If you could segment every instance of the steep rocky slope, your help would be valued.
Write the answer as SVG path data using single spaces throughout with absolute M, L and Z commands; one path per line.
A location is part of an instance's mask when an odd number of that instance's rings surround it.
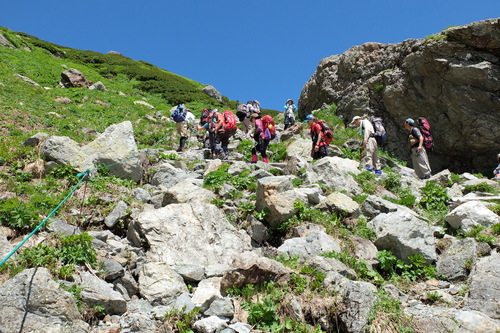
M 302 116 L 315 109 L 321 108 L 324 103 L 337 105 L 337 112 L 347 123 L 353 116 L 365 114 L 383 116 L 390 135 L 386 147 L 403 160 L 407 160 L 406 135 L 403 127 L 404 119 L 424 116 L 430 120 L 435 141 L 435 153 L 431 159 L 434 170 L 448 169 L 461 172 L 466 171 L 485 172 L 491 168 L 499 151 L 500 133 L 500 19 L 491 19 L 463 26 L 449 28 L 438 34 L 422 39 L 408 40 L 395 44 L 368 43 L 354 47 L 340 55 L 334 55 L 322 60 L 313 75 L 303 88 L 298 107 Z

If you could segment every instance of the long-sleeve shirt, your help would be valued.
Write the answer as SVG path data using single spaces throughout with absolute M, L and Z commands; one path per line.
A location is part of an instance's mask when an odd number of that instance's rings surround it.
M 367 143 L 373 132 L 374 134 L 374 129 L 372 123 L 367 119 L 363 119 L 361 123 L 360 127 L 362 131 L 363 141 L 365 143 Z

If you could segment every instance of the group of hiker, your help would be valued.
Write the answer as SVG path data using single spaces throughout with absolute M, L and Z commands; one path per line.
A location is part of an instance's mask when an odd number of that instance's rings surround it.
M 205 135 L 202 139 L 205 147 L 210 148 L 211 157 L 214 159 L 219 157 L 223 160 L 229 159 L 229 139 L 236 133 L 237 127 L 237 119 L 238 117 L 242 125 L 242 130 L 244 138 L 252 138 L 256 141 L 256 145 L 252 150 L 252 156 L 251 163 L 256 163 L 258 159 L 257 153 L 260 153 L 263 163 L 269 163 L 269 159 L 267 155 L 267 148 L 271 140 L 274 139 L 276 131 L 274 121 L 272 117 L 268 115 L 262 116 L 259 102 L 255 100 L 238 106 L 236 115 L 230 110 L 220 111 L 217 109 L 205 108 L 202 112 L 199 123 L 196 127 L 196 131 L 205 131 Z M 172 118 L 176 123 L 177 132 L 180 137 L 178 152 L 184 151 L 186 142 L 188 137 L 188 128 L 194 123 L 194 116 L 191 111 L 181 103 L 172 113 Z M 254 131 L 252 135 L 250 132 L 253 127 Z
M 221 111 L 217 109 L 205 108 L 202 112 L 199 123 L 195 125 L 195 118 L 191 110 L 180 104 L 172 113 L 172 118 L 175 122 L 180 139 L 178 151 L 184 151 L 190 128 L 194 132 L 205 131 L 204 146 L 210 148 L 211 158 L 229 159 L 228 141 L 237 131 L 237 118 L 241 124 L 243 139 L 253 138 L 256 144 L 252 149 L 250 163 L 257 163 L 259 153 L 264 163 L 269 163 L 267 149 L 270 142 L 275 137 L 276 127 L 273 118 L 268 115 L 262 115 L 259 101 L 253 100 L 238 105 L 236 114 L 229 110 Z M 377 150 L 387 136 L 381 118 L 366 119 L 356 115 L 348 125 L 359 128 L 359 133 L 362 138 L 361 143 L 362 154 L 360 164 L 365 170 L 373 172 L 377 175 L 382 175 L 381 165 Z M 432 176 L 427 151 L 432 149 L 432 138 L 427 120 L 422 117 L 418 119 L 418 124 L 411 118 L 405 119 L 404 126 L 408 133 L 408 145 L 415 172 L 420 179 L 427 179 Z M 306 116 L 304 121 L 310 126 L 311 150 L 310 155 L 315 160 L 328 156 L 328 147 L 333 139 L 333 132 L 326 122 L 311 114 Z M 292 100 L 288 99 L 284 106 L 284 126 L 285 130 L 295 124 L 297 117 L 297 107 Z M 500 164 L 495 171 L 495 176 L 500 177 Z M 498 159 L 500 163 L 500 153 Z

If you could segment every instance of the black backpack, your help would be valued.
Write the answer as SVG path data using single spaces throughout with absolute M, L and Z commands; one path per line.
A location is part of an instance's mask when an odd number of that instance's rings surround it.
M 373 132 L 370 136 L 375 138 L 379 146 L 383 145 L 387 137 L 387 135 L 383 122 L 382 118 L 378 117 L 373 117 L 371 120 L 372 125 L 374 129 L 374 134 Z

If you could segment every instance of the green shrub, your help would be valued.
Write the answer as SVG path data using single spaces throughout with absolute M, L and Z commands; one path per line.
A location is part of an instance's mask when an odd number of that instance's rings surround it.
M 358 184 L 363 190 L 365 193 L 372 194 L 374 193 L 377 187 L 376 176 L 372 173 L 368 171 L 364 170 L 366 171 L 363 171 L 357 175 L 351 174 Z
M 228 164 L 222 164 L 217 170 L 209 172 L 205 177 L 203 183 L 203 187 L 213 190 L 217 192 L 231 179 L 231 175 L 227 171 L 230 165 Z
M 331 252 L 320 254 L 323 256 L 329 258 L 335 258 L 354 270 L 358 274 L 360 278 L 364 280 L 368 280 L 374 283 L 379 284 L 383 282 L 382 278 L 378 272 L 368 268 L 367 264 L 364 260 L 360 259 L 359 260 L 346 251 L 340 252 Z
M 38 215 L 39 210 L 31 203 L 25 203 L 16 198 L 11 198 L 9 199 L 0 199 L 0 225 L 7 226 L 16 229 L 27 229 L 31 230 L 35 228 L 39 223 L 40 219 Z
M 496 235 L 500 235 L 500 223 L 499 223 L 492 225 L 492 232 Z
M 268 155 L 271 157 L 269 158 L 270 162 L 281 162 L 285 160 L 288 155 L 285 144 L 281 142 L 277 143 L 270 143 L 268 147 L 268 150 L 273 153 Z
M 402 260 L 395 257 L 390 251 L 383 250 L 378 252 L 377 257 L 379 261 L 379 265 L 378 267 L 381 272 L 381 274 L 390 278 L 400 277 L 409 281 L 416 281 L 422 279 L 427 280 L 436 277 L 437 273 L 435 266 L 431 265 L 426 265 L 423 256 L 420 254 L 413 254 L 408 257 L 409 263 L 406 263 Z
M 85 232 L 79 235 L 74 235 L 62 237 L 60 241 L 61 244 L 58 251 L 58 255 L 61 261 L 65 264 L 75 264 L 75 265 L 87 263 L 96 268 L 97 260 L 97 254 L 92 242 L 92 237 Z
M 429 212 L 434 211 L 448 211 L 447 204 L 450 199 L 445 188 L 433 182 L 427 182 L 425 186 L 421 189 L 422 193 L 422 197 L 420 201 L 420 205 L 421 205 L 423 209 Z
M 466 185 L 463 192 L 466 194 L 473 192 L 479 192 L 496 194 L 497 192 L 493 187 L 485 182 L 481 182 L 481 183 L 474 185 Z
M 187 311 L 185 306 L 181 309 L 173 308 L 165 313 L 164 317 L 165 325 L 168 330 L 173 332 L 186 333 L 192 332 L 190 328 L 194 322 L 199 318 L 200 308 L 195 307 L 192 311 Z
M 413 322 L 411 317 L 403 312 L 403 308 L 400 301 L 391 297 L 383 290 L 379 289 L 377 293 L 378 298 L 370 311 L 368 318 L 369 324 L 366 331 L 373 332 L 382 332 L 387 330 L 391 332 L 406 333 L 413 333 L 415 325 Z

